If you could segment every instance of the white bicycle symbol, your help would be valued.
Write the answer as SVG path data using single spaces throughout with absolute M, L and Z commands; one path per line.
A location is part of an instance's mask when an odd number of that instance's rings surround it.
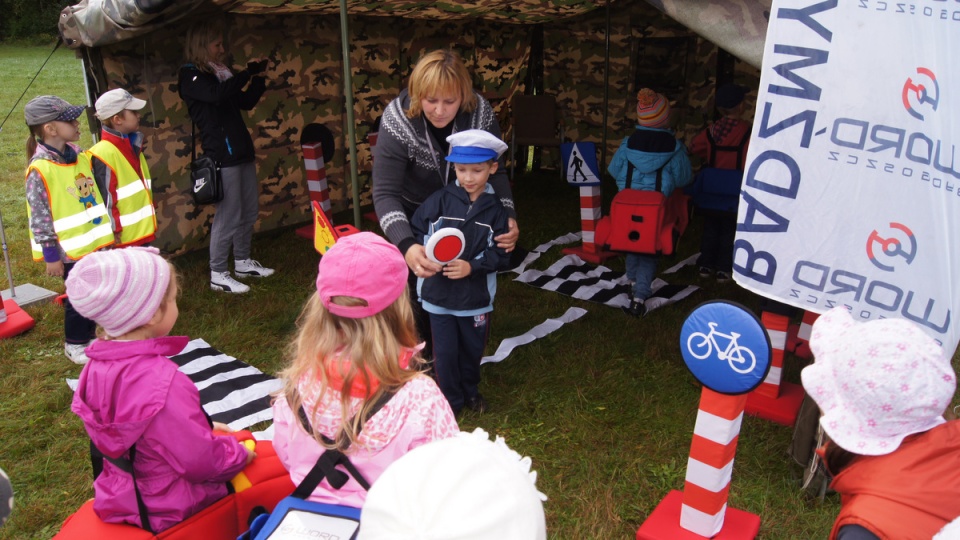
M 710 356 L 714 348 L 716 348 L 719 360 L 726 360 L 732 370 L 738 373 L 745 374 L 750 372 L 756 367 L 756 358 L 754 354 L 748 347 L 739 345 L 737 341 L 741 334 L 734 332 L 725 334 L 716 330 L 718 324 L 714 322 L 709 322 L 710 333 L 706 334 L 699 332 L 692 333 L 687 340 L 687 349 L 696 359 L 703 360 Z M 719 346 L 715 336 L 729 339 L 726 349 Z

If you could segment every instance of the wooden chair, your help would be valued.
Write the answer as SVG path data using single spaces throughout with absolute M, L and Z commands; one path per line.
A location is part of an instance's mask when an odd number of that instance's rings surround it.
M 510 145 L 511 158 L 510 179 L 513 180 L 516 161 L 517 146 L 543 147 L 556 147 L 559 161 L 559 149 L 564 137 L 562 120 L 557 106 L 556 97 L 549 95 L 517 95 L 512 99 L 511 107 L 513 127 Z M 564 169 L 560 166 L 561 174 Z

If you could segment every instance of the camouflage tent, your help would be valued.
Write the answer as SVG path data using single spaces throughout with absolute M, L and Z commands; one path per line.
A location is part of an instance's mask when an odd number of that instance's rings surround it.
M 350 61 L 360 206 L 370 204 L 370 153 L 366 138 L 388 102 L 402 89 L 413 65 L 424 52 L 447 46 L 459 51 L 474 74 L 476 88 L 494 104 L 507 139 L 511 130 L 510 99 L 517 93 L 549 93 L 558 97 L 566 136 L 570 139 L 606 143 L 600 152 L 609 158 L 633 123 L 636 89 L 647 85 L 667 94 L 676 106 L 678 135 L 689 139 L 712 115 L 712 94 L 717 82 L 734 81 L 756 88 L 768 0 L 613 0 L 608 3 L 586 0 L 476 0 L 469 2 L 427 3 L 404 0 L 348 1 Z M 141 126 L 148 139 L 147 156 L 153 173 L 160 228 L 157 245 L 168 252 L 180 252 L 205 246 L 212 210 L 194 206 L 188 192 L 191 127 L 185 106 L 177 95 L 176 74 L 182 55 L 182 36 L 187 24 L 199 17 L 224 16 L 235 64 L 260 56 L 270 57 L 267 91 L 248 122 L 255 140 L 261 182 L 259 231 L 310 221 L 299 140 L 306 124 L 321 123 L 334 133 L 337 149 L 326 166 L 334 212 L 347 209 L 354 199 L 350 182 L 339 3 L 332 0 L 86 0 L 64 11 L 60 25 L 65 41 L 83 57 L 91 103 L 108 88 L 123 87 L 148 100 Z

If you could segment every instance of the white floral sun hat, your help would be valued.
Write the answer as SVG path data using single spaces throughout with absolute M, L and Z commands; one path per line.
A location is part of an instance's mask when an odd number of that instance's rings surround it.
M 924 432 L 945 422 L 942 415 L 950 403 L 956 388 L 956 376 L 949 359 L 935 340 L 914 324 L 902 319 L 884 319 L 856 323 L 845 308 L 839 307 L 826 312 L 813 325 L 810 344 L 816 362 L 802 370 L 801 376 L 804 388 L 816 402 L 823 413 L 820 422 L 828 436 L 843 449 L 859 455 L 884 455 L 893 452 L 908 435 Z
M 461 432 L 458 436 L 429 443 L 409 452 L 390 465 L 371 487 L 362 510 L 358 540 L 546 540 L 546 527 L 542 502 L 547 498 L 535 488 L 536 472 L 531 470 L 531 460 L 510 449 L 501 437 L 492 442 L 485 431 L 478 428 L 472 433 Z

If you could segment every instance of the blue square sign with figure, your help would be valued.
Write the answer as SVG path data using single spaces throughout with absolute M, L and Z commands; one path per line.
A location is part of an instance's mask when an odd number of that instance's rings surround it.
M 601 185 L 601 178 L 596 157 L 596 145 L 591 142 L 579 142 L 575 143 L 561 143 L 561 157 L 567 182 L 572 185 L 583 186 Z

